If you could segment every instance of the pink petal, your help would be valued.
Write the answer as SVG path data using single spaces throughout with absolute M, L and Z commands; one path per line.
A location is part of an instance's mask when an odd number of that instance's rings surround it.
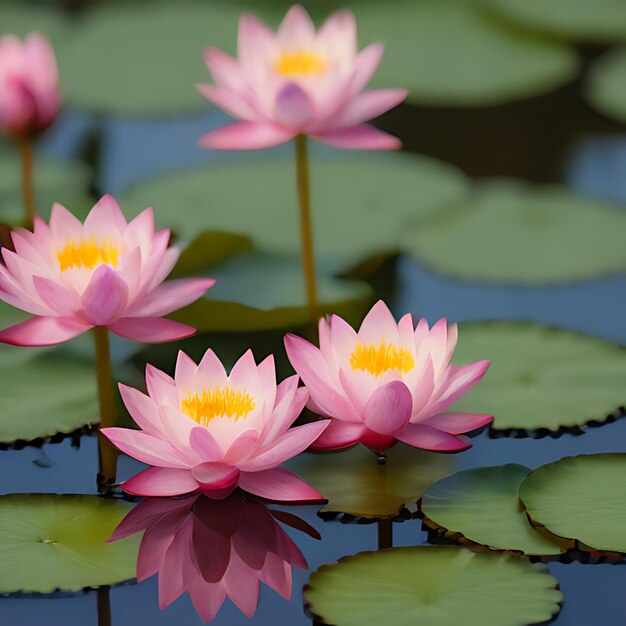
M 36 33 L 30 33 L 24 40 L 24 59 L 28 66 L 29 70 L 29 78 L 34 84 L 37 90 L 48 90 L 56 87 L 58 79 L 58 70 L 54 51 L 49 41 L 43 36 Z
M 248 13 L 244 13 L 240 16 L 237 41 L 238 45 L 237 55 L 243 69 L 256 69 L 260 59 L 264 59 L 264 53 L 270 50 L 274 44 L 274 34 L 270 29 L 253 15 Z
M 170 443 L 145 432 L 119 427 L 101 428 L 102 433 L 117 447 L 123 452 L 144 463 L 161 467 L 181 468 L 187 465 L 182 457 Z
M 173 341 L 189 337 L 195 333 L 196 329 L 190 326 L 169 319 L 157 317 L 126 317 L 108 325 L 109 330 L 117 335 L 140 342 L 149 343 L 161 343 Z
M 396 438 L 406 443 L 418 448 L 440 452 L 459 452 L 467 449 L 471 447 L 471 441 L 457 437 L 441 431 L 433 427 L 420 424 L 409 424 L 403 430 L 396 434 Z
M 156 435 L 160 433 L 160 427 L 159 411 L 158 407 L 152 398 L 147 396 L 138 390 L 120 383 L 118 386 L 123 402 L 135 423 L 144 431 L 149 434 Z
M 192 600 L 193 606 L 201 618 L 207 624 L 214 619 L 222 605 L 226 597 L 226 591 L 223 584 L 207 584 L 200 576 L 199 578 L 191 584 L 188 590 Z
M 387 435 L 393 435 L 407 424 L 411 416 L 413 402 L 411 392 L 403 382 L 395 380 L 379 387 L 365 406 L 363 418 L 366 425 L 376 433 Z
M 433 428 L 455 435 L 461 434 L 479 429 L 493 421 L 493 416 L 484 414 L 462 413 L 452 413 L 441 413 L 428 418 L 419 424 L 435 427 Z
M 317 36 L 318 42 L 326 49 L 332 51 L 333 55 L 345 62 L 349 62 L 353 60 L 357 52 L 357 35 L 356 20 L 353 12 L 348 9 L 344 9 L 337 12 L 328 17 L 319 29 Z
M 230 561 L 231 545 L 230 537 L 224 535 L 217 532 L 212 528 L 203 523 L 203 521 L 194 515 L 192 536 L 195 556 L 197 561 L 199 573 L 206 582 L 213 583 L 217 583 L 222 579 L 228 567 Z M 220 508 L 215 511 L 219 514 Z
M 223 150 L 254 150 L 276 146 L 291 140 L 298 132 L 285 129 L 270 123 L 246 121 L 240 121 L 225 127 L 211 131 L 200 138 L 199 145 L 208 149 Z
M 157 287 L 141 299 L 133 304 L 127 311 L 127 315 L 158 317 L 182 308 L 193 302 L 205 294 L 207 290 L 215 284 L 215 280 L 208 278 L 191 278 L 185 279 L 171 280 Z
M 275 555 L 271 553 L 267 555 L 266 562 L 259 575 L 260 581 L 266 584 L 287 600 L 290 599 L 292 587 L 292 579 L 291 566 Z
M 127 228 L 127 222 L 116 200 L 111 195 L 106 194 L 97 202 L 91 210 L 84 223 L 84 234 L 88 237 L 92 235 L 101 237 L 115 233 L 120 234 Z
M 254 121 L 259 117 L 242 96 L 227 89 L 213 85 L 201 84 L 197 84 L 196 87 L 201 94 L 210 101 L 234 117 Z
M 224 459 L 230 464 L 239 466 L 241 460 L 246 457 L 252 452 L 259 437 L 259 436 L 256 430 L 251 429 L 244 432 L 235 439 L 229 446 Z
M 191 555 L 192 545 L 192 536 L 193 526 L 190 518 L 178 530 L 166 552 L 160 567 L 158 579 L 159 606 L 162 610 L 184 593 L 188 576 L 185 575 L 187 569 L 192 563 Z
M 399 338 L 397 324 L 393 315 L 383 300 L 378 300 L 372 307 L 363 320 L 358 332 L 358 338 L 366 343 L 372 342 L 378 344 L 383 338 L 388 342 L 397 343 Z
M 71 212 L 59 203 L 54 203 L 51 210 L 49 225 L 54 237 L 60 239 L 74 239 L 79 238 L 82 234 L 83 225 Z
M 348 422 L 336 419 L 332 419 L 328 427 L 322 432 L 320 436 L 312 445 L 312 450 L 337 450 L 351 446 L 359 442 L 361 437 L 365 430 L 365 426 L 361 423 L 352 422 Z
M 362 91 L 369 82 L 380 63 L 384 53 L 384 45 L 381 43 L 375 43 L 368 46 L 359 53 L 356 58 L 354 63 L 355 69 L 351 82 L 351 97 Z
M 195 378 L 191 379 L 189 377 L 184 384 L 185 388 L 193 384 L 199 389 L 204 389 L 213 388 L 216 386 L 222 387 L 228 384 L 228 377 L 224 367 L 217 355 L 210 349 L 207 350 L 199 364 L 195 373 Z
M 283 467 L 279 467 L 257 472 L 242 472 L 239 481 L 239 486 L 244 490 L 267 499 L 279 501 L 295 501 L 318 500 L 323 499 L 319 493 L 295 474 Z
M 315 35 L 315 27 L 307 11 L 300 5 L 296 4 L 290 8 L 279 27 L 277 33 L 277 37 L 283 44 L 306 45 Z
M 338 127 L 351 127 L 375 118 L 395 107 L 405 100 L 408 93 L 407 89 L 381 89 L 360 93 L 351 100 L 346 108 L 340 115 L 336 123 Z
M 232 486 L 236 485 L 239 477 L 239 470 L 224 463 L 214 462 L 205 462 L 192 468 L 192 475 L 199 484 L 202 491 L 224 490 Z
M 158 467 L 152 467 L 140 472 L 138 475 L 120 484 L 123 490 L 132 495 L 143 496 L 173 496 L 180 495 L 197 491 L 199 486 L 197 482 L 193 477 L 191 471 L 187 469 Z
M 219 444 L 207 429 L 199 426 L 191 430 L 189 441 L 190 447 L 203 459 L 207 461 L 222 461 L 225 456 Z
M 146 384 L 149 395 L 158 405 L 169 404 L 177 405 L 178 400 L 178 396 L 174 380 L 168 375 L 150 364 L 146 364 Z
M 338 148 L 360 150 L 399 150 L 402 146 L 402 142 L 396 137 L 387 133 L 367 125 L 360 125 L 352 127 L 314 135 L 314 138 L 327 144 Z
M 92 325 L 72 317 L 46 317 L 42 316 L 32 318 L 6 329 L 0 331 L 0 342 L 20 346 L 47 346 L 59 344 L 69 340 L 92 328 Z
M 439 400 L 428 409 L 434 414 L 445 411 L 449 407 L 458 399 L 470 390 L 485 374 L 490 364 L 489 360 L 484 360 L 460 367 L 450 366 L 449 376 L 446 382 L 446 388 Z
M 86 319 L 94 326 L 104 326 L 117 321 L 123 312 L 128 300 L 128 287 L 118 272 L 111 267 L 103 264 L 96 268 L 81 298 L 82 305 Z
M 37 293 L 47 307 L 53 311 L 62 315 L 74 314 L 81 309 L 81 300 L 75 290 L 62 284 L 40 276 L 33 276 L 33 284 Z
M 202 49 L 203 57 L 210 73 L 215 83 L 219 86 L 234 92 L 241 92 L 246 86 L 241 74 L 241 70 L 236 59 L 217 48 L 209 47 Z
M 259 581 L 257 573 L 253 570 L 235 553 L 232 556 L 230 565 L 224 579 L 224 583 L 227 594 L 240 611 L 248 617 L 252 617 L 257 607 L 259 591 Z
M 295 131 L 301 131 L 306 125 L 315 115 L 315 107 L 314 103 L 307 93 L 295 82 L 288 82 L 277 92 L 274 108 L 274 113 L 276 121 Z

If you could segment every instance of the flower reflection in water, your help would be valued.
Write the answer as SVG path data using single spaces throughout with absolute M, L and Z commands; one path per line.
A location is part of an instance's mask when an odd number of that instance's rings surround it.
M 137 580 L 141 582 L 158 572 L 159 606 L 164 609 L 186 591 L 190 594 L 195 609 L 206 623 L 213 619 L 227 595 L 246 616 L 253 616 L 257 606 L 260 585 L 262 581 L 287 599 L 291 596 L 292 579 L 291 566 L 307 569 L 307 562 L 298 548 L 278 522 L 279 521 L 319 539 L 317 531 L 296 515 L 280 510 L 271 510 L 268 505 L 237 491 L 224 500 L 213 500 L 201 494 L 175 498 L 148 498 L 139 503 L 121 522 L 109 541 L 115 541 L 144 530 L 137 562 Z

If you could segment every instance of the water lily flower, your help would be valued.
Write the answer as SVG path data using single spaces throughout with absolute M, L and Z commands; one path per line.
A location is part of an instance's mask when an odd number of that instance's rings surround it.
M 211 279 L 199 278 L 175 280 L 162 284 L 176 262 L 180 252 L 175 247 L 168 247 L 169 230 L 155 232 L 153 210 L 148 208 L 128 224 L 114 198 L 106 195 L 94 206 L 83 224 L 63 206 L 54 204 L 48 225 L 40 218 L 35 219 L 34 232 L 19 228 L 11 233 L 15 250 L 1 249 L 4 265 L 0 264 L 0 300 L 36 316 L 0 332 L 0 342 L 24 346 L 44 346 L 65 342 L 94 327 L 105 327 L 117 335 L 143 342 L 165 342 L 185 337 L 196 332 L 192 327 L 161 317 L 196 300 L 215 282 Z
M 430 330 L 426 319 L 421 319 L 415 329 L 411 314 L 407 314 L 397 324 L 384 302 L 378 301 L 365 318 L 358 332 L 336 315 L 319 321 L 320 349 L 295 334 L 285 336 L 285 345 L 290 361 L 310 392 L 309 409 L 321 415 L 332 418 L 331 423 L 312 447 L 319 449 L 340 449 L 361 442 L 375 452 L 382 452 L 399 440 L 419 448 L 441 452 L 458 452 L 471 447 L 471 440 L 462 434 L 482 427 L 494 420 L 491 415 L 445 412 L 483 377 L 490 363 L 486 360 L 459 367 L 450 364 L 457 339 L 457 326 L 440 319 Z
M 146 370 L 147 396 L 136 389 L 120 385 L 122 400 L 142 431 L 122 428 L 106 428 L 101 430 L 119 449 L 142 462 L 153 466 L 121 484 L 129 494 L 148 496 L 170 496 L 200 491 L 216 499 L 227 497 L 236 487 L 265 498 L 286 501 L 316 500 L 321 498 L 320 494 L 281 464 L 306 449 L 328 425 L 327 420 L 290 428 L 306 404 L 309 395 L 305 388 L 298 388 L 298 376 L 293 376 L 276 385 L 274 360 L 271 355 L 257 366 L 250 349 L 239 359 L 228 376 L 218 357 L 209 349 L 198 365 L 182 351 L 178 355 L 174 379 L 149 365 Z
M 329 17 L 317 32 L 304 7 L 296 5 L 290 9 L 276 33 L 248 13 L 240 18 L 238 38 L 238 54 L 236 59 L 215 48 L 205 48 L 204 57 L 215 84 L 198 86 L 199 91 L 208 99 L 240 121 L 204 135 L 199 141 L 202 146 L 213 149 L 243 150 L 265 148 L 283 143 L 299 135 L 307 135 L 338 148 L 377 150 L 397 149 L 401 145 L 398 139 L 364 123 L 396 106 L 406 98 L 407 89 L 387 89 L 363 91 L 380 63 L 385 47 L 380 43 L 372 44 L 360 52 L 357 48 L 356 21 L 351 11 L 343 10 Z
M 262 503 L 249 500 L 238 492 L 219 502 L 199 494 L 178 498 L 149 498 L 142 501 L 122 520 L 109 541 L 116 541 L 144 530 L 137 562 L 137 579 L 140 583 L 158 572 L 159 606 L 163 609 L 187 591 L 197 612 L 206 623 L 214 619 L 227 595 L 246 616 L 252 617 L 257 607 L 261 581 L 266 584 L 286 599 L 290 598 L 292 586 L 292 566 L 307 569 L 307 563 L 302 553 L 280 525 L 277 520 L 319 539 L 319 534 L 305 522 L 291 513 L 272 510 Z
M 16 135 L 32 136 L 44 130 L 54 119 L 59 111 L 60 101 L 58 86 L 58 71 L 54 52 L 48 40 L 40 34 L 31 33 L 22 41 L 14 35 L 6 35 L 0 39 L 0 129 Z

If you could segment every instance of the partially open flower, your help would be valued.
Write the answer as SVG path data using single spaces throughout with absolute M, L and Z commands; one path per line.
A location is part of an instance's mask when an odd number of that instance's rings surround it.
M 471 447 L 471 440 L 462 434 L 482 427 L 494 420 L 491 415 L 445 412 L 480 380 L 489 366 L 489 360 L 458 367 L 450 363 L 457 340 L 457 326 L 440 319 L 430 330 L 426 320 L 422 318 L 415 329 L 411 314 L 405 315 L 397 324 L 384 302 L 379 301 L 366 316 L 358 332 L 353 329 L 342 319 L 334 315 L 319 324 L 320 350 L 299 336 L 287 335 L 284 340 L 290 361 L 310 392 L 309 408 L 324 416 L 333 418 L 330 425 L 312 447 L 319 449 L 339 449 L 361 442 L 375 452 L 383 451 L 399 440 L 419 448 L 442 452 L 457 452 Z
M 16 135 L 31 136 L 45 129 L 55 118 L 59 110 L 60 101 L 58 89 L 58 71 L 54 52 L 48 40 L 39 34 L 31 33 L 22 41 L 11 34 L 0 38 L 0 129 Z
M 149 365 L 145 371 L 149 396 L 120 384 L 121 395 L 132 417 L 142 429 L 106 428 L 101 431 L 122 451 L 143 462 L 154 466 L 122 484 L 123 489 L 130 494 L 149 496 L 170 496 L 199 491 L 217 499 L 226 497 L 237 487 L 262 497 L 275 500 L 292 501 L 321 499 L 320 494 L 291 472 L 279 465 L 308 448 L 327 426 L 327 420 L 289 428 L 301 412 L 308 398 L 306 389 L 298 387 L 298 376 L 292 376 L 276 386 L 274 361 L 272 355 L 257 366 L 251 351 L 246 352 L 234 366 L 229 376 L 213 351 L 208 350 L 198 366 L 184 352 L 179 352 L 174 379 Z
M 376 43 L 358 53 L 355 18 L 351 11 L 345 10 L 332 15 L 317 32 L 306 10 L 297 4 L 289 10 L 276 34 L 250 14 L 244 14 L 240 19 L 238 39 L 238 59 L 233 58 L 217 49 L 207 48 L 203 54 L 216 85 L 198 85 L 200 92 L 207 98 L 241 121 L 208 133 L 201 138 L 200 144 L 211 149 L 257 149 L 281 144 L 302 133 L 339 148 L 384 150 L 397 149 L 401 145 L 398 139 L 364 123 L 396 106 L 406 98 L 407 89 L 390 89 L 363 91 L 380 63 L 383 53 L 383 44 Z
M 123 337 L 143 342 L 164 342 L 182 338 L 194 334 L 195 328 L 161 317 L 198 299 L 214 283 L 214 279 L 196 278 L 175 280 L 162 284 L 178 259 L 179 250 L 168 246 L 170 232 L 166 230 L 155 232 L 153 210 L 148 208 L 128 224 L 113 197 L 105 196 L 93 207 L 84 224 L 58 203 L 53 206 L 49 225 L 39 218 L 35 218 L 34 233 L 21 228 L 11 233 L 15 250 L 1 249 L 4 265 L 0 264 L 0 300 L 37 316 L 0 332 L 0 342 L 25 346 L 53 345 L 66 341 L 96 326 L 103 326 Z

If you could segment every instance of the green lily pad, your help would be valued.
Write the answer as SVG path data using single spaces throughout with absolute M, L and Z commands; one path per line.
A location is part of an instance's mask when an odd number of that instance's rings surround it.
M 519 495 L 532 521 L 542 526 L 555 535 L 577 541 L 581 549 L 626 553 L 626 527 L 624 523 L 626 516 L 626 453 L 612 453 L 567 457 L 534 470 L 521 485 Z
M 48 593 L 56 591 L 79 591 L 85 588 L 116 584 L 135 577 L 135 566 L 139 543 L 139 535 L 113 543 L 105 543 L 115 528 L 132 507 L 128 503 L 86 495 L 22 494 L 0 495 L 0 593 Z
M 575 52 L 559 43 L 507 28 L 500 22 L 493 19 L 475 3 L 434 0 L 419 2 L 380 3 L 357 9 L 360 42 L 362 46 L 377 40 L 386 43 L 385 56 L 373 82 L 376 87 L 409 87 L 409 103 L 431 106 L 484 106 L 539 95 L 565 84 L 574 77 L 578 66 Z
M 34 182 L 36 210 L 39 215 L 47 220 L 53 203 L 58 202 L 64 205 L 81 219 L 85 218 L 92 204 L 87 195 L 90 173 L 88 168 L 81 163 L 60 161 L 59 159 L 43 158 L 36 155 L 34 163 Z M 0 222 L 15 224 L 22 223 L 24 216 L 24 210 L 21 192 L 21 166 L 17 150 L 13 151 L 1 151 L 0 156 Z
M 622 235 L 626 230 L 626 212 L 618 205 L 608 201 L 586 198 L 555 186 L 532 186 L 517 181 L 505 180 L 485 183 L 479 186 L 474 196 L 451 206 L 435 218 L 414 228 L 405 240 L 406 250 L 418 260 L 439 272 L 463 279 L 487 282 L 529 285 L 583 280 L 624 272 L 626 268 L 626 251 Z
M 0 24 L 0 36 L 7 34 L 14 34 L 22 38 L 32 32 L 39 32 L 50 38 L 55 47 L 64 41 L 68 25 L 61 12 L 52 8 L 37 6 L 24 2 L 4 2 L 2 6 L 2 20 Z
M 626 41 L 626 4 L 618 0 L 525 0 L 521 2 L 517 0 L 491 0 L 490 5 L 498 14 L 520 26 L 538 30 L 548 34 L 578 40 L 605 43 Z
M 535 530 L 529 522 L 518 495 L 520 484 L 532 470 L 520 465 L 509 464 L 501 466 L 470 469 L 444 478 L 432 486 L 422 498 L 421 507 L 427 525 L 441 531 L 449 538 L 464 539 L 497 550 L 521 552 L 528 555 L 555 555 L 562 551 L 559 547 Z
M 626 48 L 618 48 L 607 53 L 595 62 L 589 75 L 585 90 L 588 102 L 599 112 L 619 122 L 626 123 Z
M 216 285 L 208 291 L 206 296 L 172 315 L 175 319 L 193 326 L 200 331 L 245 331 L 275 329 L 308 324 L 309 318 L 305 289 L 299 258 L 287 258 L 251 252 L 233 256 L 221 264 L 207 269 L 201 273 L 217 279 Z M 317 272 L 317 286 L 320 315 L 331 311 L 352 320 L 362 317 L 373 298 L 371 287 L 359 281 L 336 278 Z
M 489 552 L 475 553 L 463 548 L 438 546 L 398 548 L 375 552 L 365 552 L 343 558 L 336 564 L 322 566 L 312 575 L 303 595 L 307 608 L 325 624 L 336 626 L 377 626 L 382 623 L 392 623 L 396 626 L 413 626 L 418 623 L 433 626 L 449 626 L 456 623 L 465 626 L 483 626 L 489 624 L 501 626 L 520 626 L 547 622 L 559 612 L 563 596 L 558 589 L 558 582 L 546 570 L 523 559 Z
M 508 322 L 464 323 L 459 334 L 459 341 L 454 357 L 456 363 L 465 363 L 488 357 L 492 362 L 484 379 L 455 404 L 455 410 L 488 413 L 496 416 L 491 428 L 510 434 L 539 436 L 571 430 L 577 432 L 589 422 L 603 422 L 626 404 L 626 352 L 614 344 L 569 331 L 550 328 L 530 323 Z
M 398 253 L 398 240 L 406 228 L 436 213 L 442 206 L 465 197 L 468 182 L 456 168 L 427 157 L 399 154 L 370 155 L 311 159 L 314 242 L 318 265 L 324 270 L 345 272 L 375 256 Z M 182 239 L 190 241 L 200 232 L 208 230 L 221 231 L 249 236 L 257 249 L 266 252 L 298 256 L 300 252 L 298 203 L 296 196 L 293 159 L 250 155 L 244 159 L 208 165 L 150 179 L 132 188 L 121 203 L 137 211 L 153 205 L 160 225 L 172 227 Z
M 387 465 L 379 465 L 374 454 L 362 446 L 356 446 L 348 450 L 334 453 L 301 455 L 285 464 L 319 491 L 329 502 L 322 510 L 322 515 L 347 514 L 357 517 L 372 519 L 394 517 L 406 508 L 414 505 L 428 488 L 438 480 L 454 471 L 454 463 L 450 456 L 418 450 L 404 444 L 398 444 L 387 452 Z

